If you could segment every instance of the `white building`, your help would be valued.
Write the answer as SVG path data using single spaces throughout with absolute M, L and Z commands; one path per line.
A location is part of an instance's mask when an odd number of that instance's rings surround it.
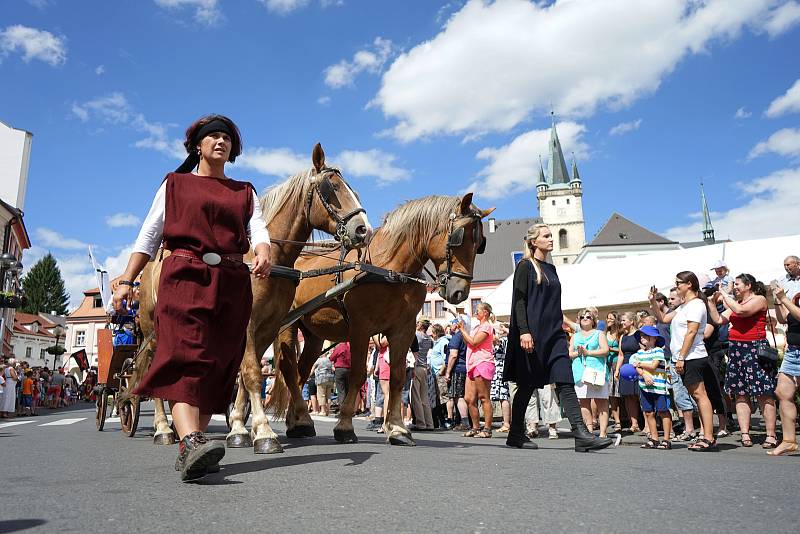
M 13 354 L 20 361 L 26 361 L 32 367 L 46 367 L 52 369 L 54 365 L 58 365 L 55 361 L 57 357 L 47 353 L 47 349 L 53 346 L 58 342 L 59 346 L 64 346 L 64 333 L 57 339 L 55 332 L 59 325 L 58 318 L 44 314 L 34 315 L 16 311 L 12 340 Z
M 67 330 L 66 337 L 66 347 L 67 351 L 64 356 L 65 360 L 70 355 L 82 349 L 86 351 L 87 358 L 90 366 L 96 366 L 98 354 L 96 332 L 105 328 L 108 319 L 103 307 L 99 288 L 94 288 L 85 291 L 83 300 L 79 307 L 67 316 L 66 323 Z M 74 375 L 79 373 L 76 362 L 72 360 L 68 363 L 71 367 L 67 370 Z

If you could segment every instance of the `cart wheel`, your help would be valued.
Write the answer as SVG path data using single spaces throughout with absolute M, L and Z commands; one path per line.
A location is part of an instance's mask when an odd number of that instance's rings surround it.
M 140 400 L 138 396 L 135 396 L 124 400 L 119 404 L 118 409 L 120 420 L 121 430 L 130 437 L 134 436 L 137 430 L 140 404 Z
M 100 394 L 97 395 L 96 404 L 96 427 L 98 431 L 102 431 L 105 423 L 108 403 L 108 397 L 104 389 Z

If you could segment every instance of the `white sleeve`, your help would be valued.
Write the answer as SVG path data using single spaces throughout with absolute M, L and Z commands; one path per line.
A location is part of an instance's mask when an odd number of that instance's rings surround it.
M 701 299 L 697 298 L 692 301 L 686 310 L 686 317 L 688 321 L 705 324 L 706 322 L 706 308 L 705 304 Z
M 270 238 L 266 223 L 264 220 L 259 200 L 254 191 L 253 193 L 253 212 L 248 225 L 248 237 L 251 243 L 254 252 L 257 245 L 263 243 L 270 245 Z
M 161 244 L 164 225 L 166 180 L 164 180 L 157 192 L 152 204 L 149 212 L 144 221 L 141 229 L 134 245 L 133 252 L 138 252 L 148 254 L 152 260 L 155 256 L 156 252 Z

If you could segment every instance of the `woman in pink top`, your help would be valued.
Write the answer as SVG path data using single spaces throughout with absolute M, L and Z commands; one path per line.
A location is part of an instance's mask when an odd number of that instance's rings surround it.
M 492 312 L 490 304 L 482 302 L 477 305 L 476 317 L 481 322 L 468 333 L 463 322 L 459 322 L 457 327 L 462 333 L 463 338 L 467 345 L 467 380 L 465 392 L 465 400 L 468 406 L 473 428 L 464 434 L 465 437 L 491 438 L 492 434 L 493 409 L 490 399 L 490 387 L 495 371 L 495 366 L 493 356 L 493 342 L 494 330 L 488 320 Z M 476 401 L 480 400 L 484 414 L 484 429 L 479 428 L 479 413 Z

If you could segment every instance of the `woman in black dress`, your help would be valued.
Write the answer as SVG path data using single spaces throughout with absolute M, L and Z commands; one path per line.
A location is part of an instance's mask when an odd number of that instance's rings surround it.
M 553 249 L 553 235 L 546 224 L 536 224 L 529 228 L 524 238 L 525 258 L 517 265 L 514 276 L 512 303 L 512 313 L 504 371 L 504 380 L 517 383 L 517 391 L 512 404 L 511 428 L 506 443 L 510 447 L 537 449 L 536 445 L 527 438 L 525 432 L 525 410 L 534 391 L 554 382 L 562 407 L 570 422 L 575 440 L 575 450 L 581 452 L 603 449 L 614 442 L 608 438 L 600 438 L 589 432 L 583 420 L 575 390 L 566 336 L 562 328 L 563 314 L 561 307 L 561 287 L 555 266 L 545 261 L 548 255 Z
M 620 318 L 621 325 L 620 336 L 620 350 L 621 356 L 618 360 L 614 373 L 615 377 L 619 382 L 619 388 L 620 396 L 623 398 L 625 409 L 628 415 L 630 432 L 635 433 L 640 432 L 640 426 L 638 421 L 640 404 L 639 399 L 639 388 L 638 381 L 630 382 L 626 380 L 619 380 L 621 366 L 629 363 L 630 357 L 639 350 L 639 343 L 633 334 L 636 332 L 636 315 L 632 312 L 624 312 Z

